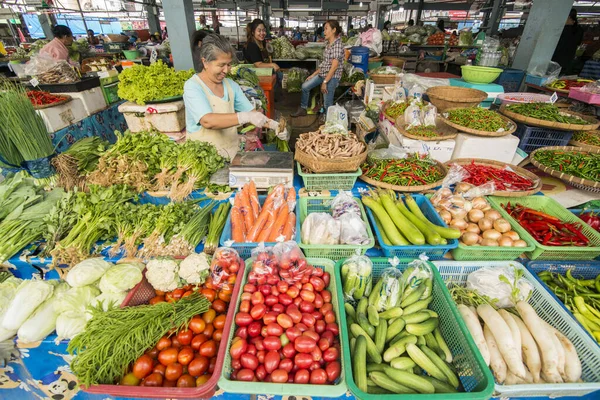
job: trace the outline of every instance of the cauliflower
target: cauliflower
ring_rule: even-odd
[[[168,258],[151,259],[146,265],[146,277],[148,281],[153,287],[154,289],[166,292],[171,291],[177,288],[179,284],[179,281],[177,273],[178,269],[178,264],[174,259]]]
[[[181,262],[179,270],[179,276],[190,284],[200,284],[204,282],[209,273],[210,264],[207,256],[204,252],[200,254],[192,253]]]

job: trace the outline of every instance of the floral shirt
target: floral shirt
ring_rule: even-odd
[[[344,49],[340,36],[332,43],[327,45],[324,51],[324,55],[323,60],[319,68],[319,76],[325,78],[329,72],[332,66],[333,60],[338,60],[338,66],[332,78],[341,79],[343,69]]]

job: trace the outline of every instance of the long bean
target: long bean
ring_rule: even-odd
[[[600,182],[600,155],[582,152],[574,152],[555,150],[542,150],[535,153],[534,159],[544,166],[578,177],[598,182]]]

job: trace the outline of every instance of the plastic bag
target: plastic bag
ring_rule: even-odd
[[[527,71],[527,73],[534,76],[545,77],[547,78],[546,84],[552,83],[553,81],[557,80],[559,76],[561,71],[561,67],[558,63],[551,61],[547,63],[543,64],[534,66],[533,68]]]
[[[345,214],[336,219],[340,223],[339,244],[350,245],[362,245],[367,244],[370,242],[365,223],[361,217],[354,214]]]
[[[333,218],[337,219],[343,215],[348,214],[353,214],[361,217],[361,211],[360,207],[357,202],[351,195],[344,191],[340,191],[336,197],[332,200],[331,205],[331,211]]]
[[[340,227],[340,223],[333,218],[330,214],[324,213],[310,213],[305,219],[302,225],[301,232],[301,239],[303,244],[317,244],[334,245],[339,244]]]
[[[402,272],[394,266],[384,270],[376,285],[374,287],[370,297],[369,298],[369,304],[374,305],[378,312],[386,311],[387,310],[400,305],[403,285],[402,284]]]
[[[594,82],[591,82],[587,84],[581,88],[581,91],[596,94],[600,94],[600,80],[598,80]]]
[[[515,268],[511,266],[496,267],[485,267],[473,272],[468,275],[466,287],[472,290],[476,290],[479,294],[487,296],[495,300],[494,305],[500,308],[508,308],[515,307],[513,300],[513,292],[517,297],[518,301],[527,301],[533,290],[531,285],[525,278],[520,278],[515,287]]]
[[[411,99],[415,99],[419,101],[420,102],[422,98],[424,93],[426,92],[426,88],[425,88],[419,83],[420,84],[415,84],[411,85],[408,89],[408,98]]]
[[[372,289],[372,269],[373,265],[371,260],[367,256],[359,255],[355,255],[345,260],[342,265],[340,270],[341,274],[344,299],[350,301],[355,300],[359,300],[363,297],[369,296]]]
[[[327,114],[326,123],[329,124],[339,125],[339,126],[344,128],[346,134],[348,130],[348,114],[346,109],[340,105],[336,104],[337,105],[330,106],[327,110]]]
[[[77,74],[66,60],[57,60],[45,54],[39,54],[31,59],[25,66],[25,74],[36,77],[40,83],[52,84],[61,83],[72,83],[80,80]]]
[[[217,289],[228,288],[232,290],[236,280],[237,273],[243,264],[243,260],[239,256],[238,252],[234,249],[226,247],[221,247],[216,250],[213,256],[210,267],[210,276],[207,280],[207,283],[212,282],[212,285]]]
[[[407,151],[400,147],[390,144],[387,148],[383,148],[374,150],[368,153],[368,159],[387,160],[401,159],[406,158],[408,154]]]
[[[407,268],[403,271],[401,280],[402,288],[401,304],[405,304],[406,306],[420,300],[428,298],[432,294],[433,278],[433,274],[429,263],[427,262],[428,258],[423,253],[419,258],[410,263]]]
[[[437,109],[433,104],[429,103],[430,104],[425,105],[421,111],[423,119],[422,123],[423,123],[424,126],[436,126]]]
[[[458,45],[461,46],[471,46],[473,43],[473,36],[472,32],[467,30],[464,30],[460,32]]]
[[[404,119],[406,126],[406,130],[416,126],[420,126],[422,124],[421,119],[421,108],[418,101],[416,99],[411,101],[411,105],[407,107],[404,113]]]
[[[280,278],[289,284],[293,284],[297,282],[301,282],[304,277],[308,278],[312,275],[314,268],[310,267],[301,250],[295,241],[289,241],[276,244],[273,248],[273,253],[278,262]]]

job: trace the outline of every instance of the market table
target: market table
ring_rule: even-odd
[[[289,68],[295,67],[304,68],[310,70],[315,70],[319,65],[319,59],[306,59],[302,60],[296,59],[274,59],[273,62],[279,65],[279,67],[284,69]]]

